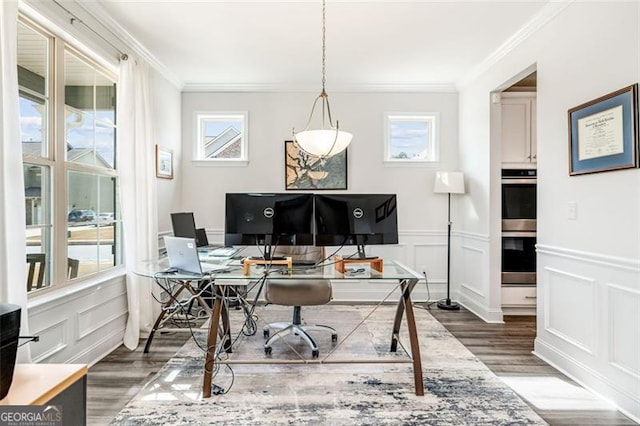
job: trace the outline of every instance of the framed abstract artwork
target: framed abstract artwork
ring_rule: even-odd
[[[334,156],[324,159],[311,155],[300,148],[295,141],[285,141],[285,190],[347,190],[347,149]]]

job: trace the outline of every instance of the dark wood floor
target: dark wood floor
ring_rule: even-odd
[[[536,318],[532,316],[505,316],[503,324],[490,324],[486,323],[467,310],[453,311],[445,311],[433,307],[430,311],[433,316],[499,377],[515,377],[523,376],[539,378],[558,378],[579,387],[579,385],[569,379],[561,373],[532,354],[536,332]],[[541,409],[525,399],[532,409],[551,425],[637,425],[617,410],[603,410],[593,409],[577,410],[570,407],[560,410]]]
[[[434,308],[429,310],[441,323],[498,376],[529,376],[568,379],[556,370],[546,364],[532,354],[536,323],[534,317],[505,317],[505,324],[487,324],[465,309],[458,311],[445,311]],[[144,342],[133,352],[121,346],[90,369],[88,376],[87,403],[89,426],[106,425],[185,342],[191,336],[187,333],[174,333],[159,333],[154,340],[151,352],[147,355],[143,353]],[[572,409],[554,410],[542,409],[527,401],[534,410],[551,425],[632,425],[637,424],[615,410],[580,410]]]

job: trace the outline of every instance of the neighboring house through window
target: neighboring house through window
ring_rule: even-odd
[[[212,163],[221,162],[244,162],[248,161],[248,149],[247,120],[248,114],[245,112],[198,112],[196,115],[196,132],[197,138],[196,143],[194,160],[200,160]]]

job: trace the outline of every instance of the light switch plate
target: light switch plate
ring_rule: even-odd
[[[571,220],[577,220],[577,203],[574,201],[570,201],[568,204],[568,219]]]

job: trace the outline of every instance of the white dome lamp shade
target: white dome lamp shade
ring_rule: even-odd
[[[345,150],[350,143],[352,138],[352,134],[347,132],[336,130],[324,130],[307,130],[295,134],[295,138],[301,149],[312,155],[320,157],[331,157]]]
[[[293,135],[294,139],[303,150],[312,155],[323,158],[330,157],[344,151],[350,143],[353,136],[351,133],[339,130],[339,126],[337,121],[334,127],[331,121],[330,110],[328,106],[328,97],[324,91],[316,100],[306,127],[303,131],[296,133],[294,128]],[[308,130],[309,124],[312,119],[316,103],[322,97],[323,109],[323,117],[325,117],[325,103],[330,128],[325,129],[325,124],[323,119],[322,129]]]
[[[324,159],[335,155],[345,150],[352,140],[352,134],[339,129],[339,125],[337,119],[335,126],[333,124],[328,97],[325,88],[325,62],[325,32],[326,10],[325,0],[322,1],[322,92],[315,100],[307,123],[303,131],[297,132],[293,128],[293,138],[297,143],[301,149],[310,154]],[[316,106],[320,99],[322,102],[322,124],[321,129],[308,130],[310,126]],[[325,117],[327,117],[329,127],[325,129]]]

